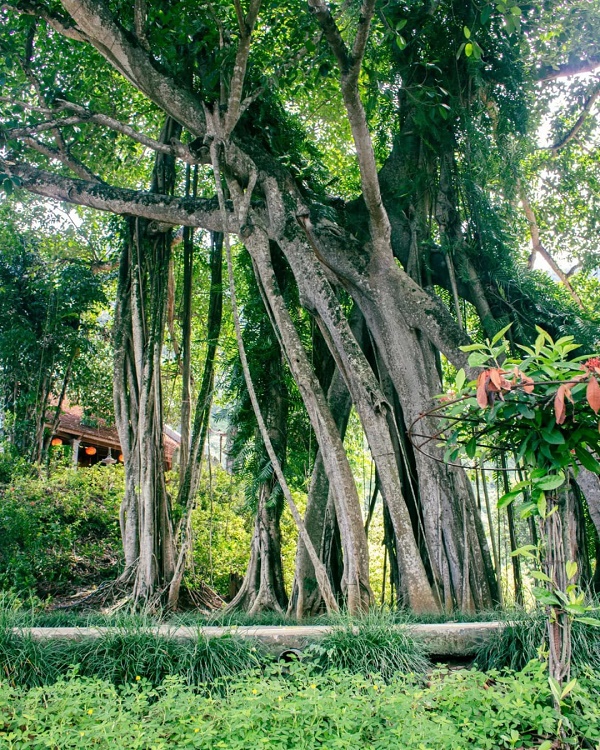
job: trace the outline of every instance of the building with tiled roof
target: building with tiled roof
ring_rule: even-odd
[[[118,433],[115,426],[107,426],[106,419],[84,416],[82,407],[76,406],[64,406],[61,412],[57,428],[52,433],[51,444],[55,446],[62,445],[70,445],[72,449],[73,463],[79,466],[89,466],[99,463],[111,463],[123,460]],[[163,436],[165,463],[167,469],[171,469],[181,442],[181,435],[171,428],[165,425]]]

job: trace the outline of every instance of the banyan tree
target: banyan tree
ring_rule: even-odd
[[[227,259],[230,302],[236,302],[234,263],[245,253],[275,342],[268,376],[277,384],[282,366],[294,382],[318,446],[304,515],[294,511],[299,533],[295,578],[289,594],[289,610],[300,616],[344,603],[354,613],[372,604],[366,524],[343,438],[351,409],[355,408],[373,460],[386,519],[386,537],[399,603],[418,611],[488,608],[498,603],[498,583],[473,486],[464,469],[443,462],[443,449],[432,443],[427,454],[414,449],[406,433],[441,393],[444,368],[466,368],[471,336],[491,336],[511,321],[516,344],[540,321],[552,331],[569,327],[592,343],[595,333],[570,277],[560,269],[543,234],[590,230],[572,211],[551,233],[537,179],[573,167],[599,90],[596,78],[570,78],[599,66],[598,21],[588,3],[432,0],[327,2],[318,0],[123,3],[118,0],[11,0],[2,4],[4,67],[1,169],[11,186],[46,198],[125,216],[115,326],[115,397],[117,424],[125,454],[128,488],[121,513],[128,579],[141,602],[160,595],[175,605],[185,560],[186,526],[193,501],[213,376],[209,360],[194,413],[187,390],[178,520],[175,524],[161,466],[161,349],[168,313],[170,252],[180,228],[191,254],[197,229],[211,235],[212,295],[208,340],[218,342],[221,316],[221,258]],[[294,504],[285,479],[285,416],[278,386],[258,396],[243,344],[243,298],[233,306],[241,360],[260,438],[273,471],[260,490],[250,566],[238,599],[248,607],[286,608],[288,597],[281,587],[278,535],[282,498]],[[563,123],[562,140],[539,156],[534,137],[559,87],[574,122]],[[560,271],[560,289],[532,267],[539,254]],[[297,305],[314,323],[312,343],[298,331]],[[423,418],[419,428],[433,435],[437,425]],[[530,262],[521,248],[529,235],[533,243]],[[184,325],[184,351],[192,343]]]

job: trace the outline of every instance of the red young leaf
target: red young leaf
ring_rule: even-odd
[[[586,397],[589,404],[593,411],[598,414],[600,407],[600,386],[595,376],[593,374],[589,379],[586,391]]]
[[[566,418],[565,396],[565,392],[566,386],[562,385],[558,389],[554,401],[555,418],[556,424],[563,424]]]
[[[479,374],[477,381],[477,402],[481,409],[486,408],[488,404],[486,388],[486,384],[489,376],[489,371],[485,370]]]

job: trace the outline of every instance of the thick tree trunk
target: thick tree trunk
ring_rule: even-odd
[[[164,480],[162,401],[160,374],[170,246],[170,237],[163,235],[148,237],[146,225],[137,220],[130,222],[130,232],[122,257],[115,323],[115,371],[114,386],[116,422],[125,461],[126,489],[120,515],[125,557],[125,570],[121,579],[129,580],[135,569],[133,596],[138,605],[152,605],[172,576],[174,569],[174,550],[169,500]]]
[[[347,606],[350,611],[357,611],[368,607],[373,597],[369,584],[368,553],[357,491],[340,435],[327,404],[326,399],[279,291],[271,263],[268,240],[256,232],[245,241],[255,265],[259,282],[292,373],[300,391],[319,442],[334,498],[344,553],[344,588],[347,598]]]
[[[126,485],[120,516],[125,556],[125,568],[121,580],[129,583],[134,573],[133,598],[135,605],[153,607],[159,604],[165,588],[171,581],[175,568],[175,550],[169,497],[166,490],[164,465],[161,366],[163,341],[167,303],[171,239],[170,231],[157,231],[156,227],[141,219],[130,219],[121,262],[115,321],[114,393],[116,424],[124,456]],[[172,157],[161,155],[156,159],[151,192],[171,193],[174,182],[174,163]],[[168,116],[161,134],[161,142],[167,142],[181,133],[181,127]]]
[[[228,606],[228,610],[241,609],[252,615],[265,611],[275,611],[283,613],[287,605],[287,597],[284,585],[281,552],[281,542],[280,521],[282,506],[281,501],[272,499],[273,481],[262,485],[260,492],[251,545],[250,561],[240,590]]]
[[[428,552],[435,578],[437,591],[443,592],[443,602],[447,608],[457,607],[466,609],[490,607],[497,599],[497,586],[484,532],[469,481],[462,470],[444,464],[441,451],[433,440],[427,447],[428,456],[418,450],[415,454],[419,493]],[[391,267],[372,264],[369,282],[351,290],[363,313],[399,397],[407,427],[433,406],[435,397],[441,390],[433,349],[417,330],[407,325],[396,301],[404,294],[402,279]],[[439,428],[433,420],[421,419],[417,431],[432,436]],[[465,587],[465,575],[469,578]]]

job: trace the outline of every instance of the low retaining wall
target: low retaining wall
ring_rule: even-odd
[[[230,635],[257,640],[275,653],[290,649],[302,649],[332,630],[331,626],[308,625],[272,626],[212,626],[194,627],[184,626],[174,627],[162,625],[149,630],[179,640],[192,640],[197,638],[199,633],[207,637],[218,637]],[[452,623],[437,624],[417,624],[409,626],[410,633],[424,642],[430,654],[440,657],[456,658],[471,657],[495,633],[503,627],[501,622]],[[79,640],[99,637],[108,632],[120,631],[118,628],[102,627],[66,627],[62,628],[14,628],[13,632],[30,636],[36,639],[64,639]]]

